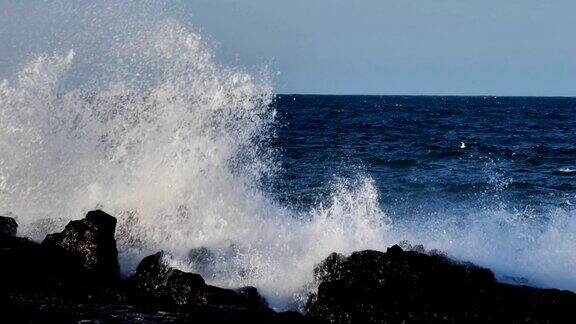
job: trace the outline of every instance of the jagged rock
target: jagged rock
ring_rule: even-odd
[[[134,274],[131,279],[135,288],[145,294],[158,296],[158,295],[162,294],[171,270],[164,262],[165,252],[159,252],[155,254],[148,256],[141,260]]]
[[[70,222],[62,233],[49,235],[42,244],[20,237],[0,234],[0,318],[9,322],[152,322],[275,323],[314,323],[300,314],[294,313],[276,313],[268,307],[267,303],[254,287],[246,287],[234,290],[207,285],[200,275],[181,271],[168,266],[164,261],[165,253],[160,253],[144,258],[133,276],[127,279],[110,280],[102,275],[102,269],[112,269],[103,265],[110,255],[117,261],[114,237],[115,218],[99,211],[89,213],[84,220]]]
[[[386,253],[375,251],[354,252],[349,258],[334,253],[316,267],[315,277],[319,285],[317,294],[311,297],[306,306],[307,314],[316,319],[337,323],[392,323],[483,322],[561,322],[567,318],[571,318],[572,310],[576,305],[576,295],[570,292],[537,289],[523,286],[514,286],[496,282],[493,272],[467,263],[456,263],[441,255],[430,255],[412,251],[404,251],[398,246],[392,246]]]
[[[141,296],[149,298],[154,298],[181,306],[191,303],[199,290],[204,288],[206,285],[203,278],[199,275],[190,273],[186,273],[168,266],[163,259],[167,256],[164,252],[159,252],[155,254],[145,257],[139,264],[135,273],[131,278],[131,282],[136,290]]]
[[[112,216],[100,210],[89,211],[84,219],[70,222],[61,233],[48,234],[42,244],[46,246],[57,247],[76,254],[81,257],[85,268],[95,273],[104,277],[115,278],[119,278],[119,272],[118,253],[114,236],[116,224],[116,219]]]
[[[261,296],[256,288],[251,286],[247,286],[236,290],[236,292],[245,302],[248,307],[252,309],[268,309],[268,304],[266,300]]]
[[[208,285],[200,275],[181,271],[168,266],[165,261],[167,255],[162,251],[143,259],[130,279],[132,285],[140,298],[153,298],[179,306],[198,307],[224,307],[250,310],[269,311],[267,304],[254,287],[245,287],[236,291]]]
[[[279,323],[277,324],[283,323],[287,324],[302,323],[310,323],[308,324],[317,323],[326,323],[323,321],[319,322],[319,321],[305,316],[301,313],[294,311],[288,311],[284,312],[273,314],[271,318],[270,323]]]
[[[412,245],[409,241],[403,240],[405,241],[401,241],[398,245],[402,250],[407,251],[413,251],[421,253],[426,253],[426,251],[423,245],[421,244],[416,245]],[[433,253],[428,253],[431,254],[435,254]]]
[[[14,218],[8,217],[0,216],[0,235],[11,236],[15,236],[17,232],[17,227],[18,227],[17,223]]]
[[[65,251],[43,246],[26,238],[12,236],[0,235],[0,292],[17,291],[42,291],[47,289],[60,290],[67,287],[76,286],[76,279],[83,275],[83,269],[80,258]]]
[[[333,253],[315,268],[314,277],[318,285],[318,293],[312,296],[305,307],[306,315],[291,312],[275,313],[253,286],[233,290],[207,285],[200,275],[172,268],[165,261],[167,255],[161,252],[144,258],[129,279],[108,280],[109,276],[117,277],[118,265],[116,245],[114,238],[115,218],[101,211],[87,213],[86,219],[70,222],[61,233],[49,235],[42,244],[11,234],[0,236],[0,305],[11,310],[2,312],[3,320],[17,314],[17,321],[36,321],[51,320],[61,322],[88,320],[97,321],[217,322],[284,323],[421,323],[456,322],[477,323],[496,322],[561,323],[569,321],[576,306],[576,295],[572,292],[540,289],[497,282],[492,271],[467,263],[456,262],[439,253],[425,252],[423,247],[403,244],[410,252],[394,245],[385,252],[371,251],[356,252],[348,257]],[[192,262],[205,263],[215,258],[211,251],[200,248],[190,255]]]

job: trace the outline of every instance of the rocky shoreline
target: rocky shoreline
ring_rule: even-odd
[[[48,235],[40,244],[17,235],[17,222],[12,218],[0,216],[0,321],[8,323],[21,322],[37,323],[118,322],[178,323],[182,322],[245,323],[559,323],[570,322],[576,305],[576,293],[552,289],[540,289],[497,282],[492,271],[471,264],[454,261],[437,252],[427,252],[421,247],[393,246],[385,252],[371,251],[358,251],[347,257],[334,253],[319,264],[313,272],[319,291],[310,296],[303,314],[295,312],[275,312],[253,286],[233,290],[208,285],[200,275],[181,271],[164,263],[165,253],[161,252],[145,257],[131,276],[124,278],[120,275],[115,235],[116,219],[102,211],[96,210],[88,213],[84,219],[69,222],[62,232]]]

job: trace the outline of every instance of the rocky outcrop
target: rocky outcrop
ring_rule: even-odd
[[[186,273],[170,267],[164,262],[165,252],[159,252],[155,254],[145,257],[138,266],[136,271],[129,280],[136,296],[141,299],[154,299],[165,304],[172,304],[180,306],[190,304],[194,296],[200,289],[206,285],[203,278],[199,275],[190,273]]]
[[[108,255],[98,254],[99,263],[116,264],[116,276],[118,263],[115,245],[113,226],[110,238],[110,218],[106,219],[100,217],[100,213],[89,213],[85,220],[71,222],[63,233],[49,235],[44,244],[39,244],[26,238],[9,235],[0,235],[0,285],[5,291],[18,292],[50,291],[60,293],[80,291],[90,288],[97,289],[102,288],[99,276],[95,277],[95,272],[89,266],[86,256],[95,251],[111,251]],[[84,227],[83,231],[78,230],[78,222]],[[17,225],[10,225],[15,229]],[[12,229],[11,234],[16,231]],[[106,257],[106,261],[102,261]]]
[[[311,297],[306,307],[309,316],[334,323],[515,323],[563,322],[572,316],[572,311],[576,306],[576,295],[570,292],[538,289],[524,286],[513,286],[497,282],[492,271],[467,263],[457,263],[439,254],[427,254],[416,251],[405,251],[398,246],[392,246],[386,253],[375,251],[366,251],[356,252],[348,257],[333,253],[315,269],[315,277],[319,285],[317,294]]]
[[[54,247],[63,249],[79,256],[82,260],[83,265],[86,269],[104,277],[119,278],[119,272],[118,253],[114,236],[115,235],[116,219],[112,216],[100,210],[89,211],[84,219],[70,222],[68,224],[62,232],[48,235],[45,239],[42,244],[46,246]]]
[[[223,308],[237,310],[256,311],[266,313],[272,313],[263,297],[262,298],[255,287],[247,287],[236,290],[225,289],[208,285],[200,275],[181,271],[168,266],[165,261],[166,255],[163,251],[143,258],[136,271],[129,280],[139,298],[150,299],[182,307],[206,307]]]
[[[14,218],[8,217],[0,216],[0,236],[15,236],[17,232],[17,224]]]
[[[576,308],[576,293],[498,283],[492,271],[467,263],[456,262],[437,252],[426,252],[423,246],[412,246],[406,243],[389,248],[386,252],[370,251],[356,252],[347,257],[333,253],[313,270],[318,289],[305,306],[306,316],[296,312],[275,313],[253,286],[234,290],[208,285],[200,275],[175,269],[168,264],[170,256],[162,252],[144,258],[130,277],[125,279],[119,277],[116,243],[113,237],[117,219],[101,211],[88,212],[84,219],[70,222],[62,232],[48,235],[42,244],[15,235],[15,222],[2,219],[6,231],[0,234],[0,310],[0,319],[9,322],[147,322],[280,323],[561,323],[571,322],[572,310]],[[217,254],[205,248],[198,248],[191,251],[189,259],[197,267],[203,266],[206,270],[217,271],[222,262],[215,262]]]
[[[126,280],[118,277],[118,262],[114,231],[116,224],[115,218],[101,211],[93,211],[88,213],[84,219],[70,222],[61,233],[49,234],[41,244],[24,238],[7,235],[0,236],[0,319],[10,322],[77,322],[81,321],[102,322],[163,322],[264,323],[309,323],[302,314],[292,312],[278,313],[269,308],[265,300],[253,286],[234,290],[208,285],[200,275],[181,271],[167,265],[164,259],[167,255],[161,252],[143,259],[134,274]]]
[[[77,287],[78,279],[85,274],[80,260],[77,256],[71,255],[62,250],[44,247],[37,243],[25,238],[10,236],[0,236],[0,285],[2,292],[20,291],[53,290],[61,291],[69,288],[73,290]]]

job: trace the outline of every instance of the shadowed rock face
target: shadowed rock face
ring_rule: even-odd
[[[306,307],[309,316],[335,323],[427,323],[450,322],[464,323],[477,322],[487,323],[494,322],[561,322],[565,319],[572,317],[572,311],[576,306],[576,295],[570,292],[537,289],[524,286],[515,286],[499,283],[495,279],[492,271],[469,264],[456,263],[440,255],[430,255],[414,251],[404,251],[397,245],[384,252],[366,251],[356,252],[348,257],[333,253],[315,269],[315,278],[319,284],[318,293],[311,297]]]
[[[161,252],[143,259],[133,276],[127,279],[118,277],[118,264],[116,244],[113,236],[117,219],[101,211],[88,212],[84,219],[70,222],[61,233],[49,234],[41,245],[26,238],[13,236],[14,230],[10,229],[6,234],[0,234],[0,313],[0,322],[76,322],[83,321],[106,322],[158,322],[167,323],[198,322],[231,323],[309,323],[301,314],[292,312],[277,313],[270,309],[264,299],[253,286],[236,290],[226,289],[208,285],[200,275],[186,272],[167,266],[163,259],[167,256]],[[11,225],[16,223],[8,220],[6,224]]]
[[[47,246],[58,247],[78,255],[82,258],[84,267],[89,270],[105,277],[115,278],[119,278],[119,272],[118,253],[114,236],[116,224],[116,219],[100,210],[96,210],[88,213],[84,219],[70,222],[68,224],[62,232],[48,235],[45,239],[42,244]]]
[[[11,236],[15,236],[17,232],[17,228],[18,226],[14,218],[8,217],[0,216],[0,235]]]
[[[257,311],[267,313],[272,313],[265,301],[254,287],[245,287],[236,291],[208,285],[200,275],[181,271],[168,266],[164,260],[167,256],[163,251],[143,258],[134,275],[129,279],[136,295],[142,298],[182,306],[192,306],[225,307],[229,309]]]
[[[154,299],[167,304],[173,304],[181,306],[191,303],[191,298],[201,289],[205,286],[204,279],[199,275],[190,273],[186,273],[170,267],[165,264],[164,259],[167,255],[163,252],[160,252],[146,257],[140,262],[134,275],[129,279],[136,295],[141,298],[153,300]]]

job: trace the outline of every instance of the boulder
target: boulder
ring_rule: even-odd
[[[247,287],[236,290],[226,289],[208,285],[200,275],[182,271],[171,267],[164,262],[168,256],[163,251],[143,258],[135,272],[129,279],[136,296],[141,300],[155,300],[179,307],[210,307],[257,311],[269,311],[266,301],[261,297],[256,288],[252,287]]]
[[[18,226],[15,220],[9,217],[0,217],[0,293],[12,291],[36,291],[41,290],[47,287],[61,287],[66,286],[61,281],[65,276],[68,281],[73,281],[73,272],[79,271],[79,260],[60,251],[44,248],[39,244],[27,238],[15,236]]]
[[[492,271],[467,263],[459,263],[437,254],[433,255],[412,251],[405,251],[397,245],[388,249],[386,253],[370,250],[352,253],[349,257],[337,254],[332,254],[316,267],[314,274],[318,287],[318,292],[310,298],[306,306],[307,315],[314,319],[337,323],[385,323],[490,322],[559,322],[572,316],[570,311],[576,306],[576,294],[554,290],[544,290],[522,286],[513,286],[497,282]]]
[[[73,291],[78,288],[78,279],[84,275],[84,270],[80,258],[63,250],[44,246],[26,238],[13,236],[0,235],[0,292],[17,291],[36,292],[49,290],[56,291],[61,291],[71,286]]]
[[[101,211],[94,211],[87,214],[85,219],[70,222],[61,233],[51,234],[40,244],[26,238],[13,236],[13,229],[6,235],[0,235],[0,302],[3,320],[18,322],[164,322],[265,323],[314,323],[296,312],[276,313],[268,307],[267,303],[254,287],[246,287],[234,290],[207,285],[200,275],[179,270],[171,267],[165,262],[166,254],[161,252],[147,257],[142,260],[133,276],[126,279],[109,280],[110,276],[117,277],[117,252],[114,238],[115,218]]]
[[[8,217],[0,216],[0,236],[4,235],[5,236],[15,236],[17,232],[17,227],[18,227],[17,223],[14,218]]]
[[[199,275],[190,273],[186,273],[168,266],[165,261],[167,254],[163,252],[159,252],[155,254],[145,257],[140,263],[130,280],[135,291],[138,296],[143,299],[156,299],[164,302],[168,304],[174,304],[180,306],[190,304],[198,292],[206,286],[203,278]]]
[[[236,290],[236,292],[247,306],[252,309],[268,309],[268,304],[266,300],[261,296],[256,288],[251,286],[247,286]]]
[[[69,222],[62,232],[48,235],[42,243],[44,246],[60,248],[77,255],[81,257],[84,267],[88,270],[102,277],[115,278],[119,278],[119,272],[118,253],[114,236],[116,224],[116,219],[112,216],[100,210],[89,211],[84,219]]]

